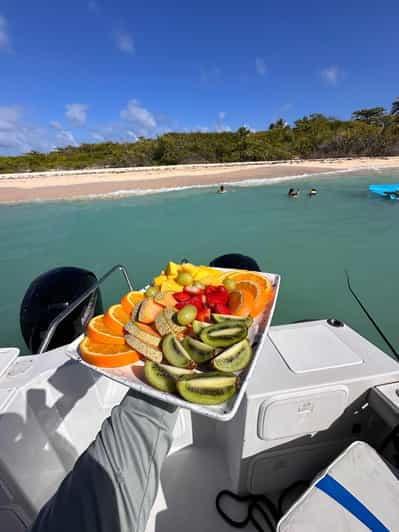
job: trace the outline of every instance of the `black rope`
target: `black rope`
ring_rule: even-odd
[[[380,335],[393,353],[397,360],[399,360],[399,355],[393,346],[376,322],[369,313],[364,305],[354,291],[351,286],[349,274],[347,270],[345,270],[346,279],[348,288],[350,292],[358,303],[375,328]]]
[[[275,506],[265,495],[252,495],[240,496],[228,490],[223,490],[216,496],[216,508],[221,517],[230,525],[235,528],[244,528],[250,523],[252,523],[258,532],[265,532],[263,527],[256,519],[254,515],[256,511],[260,513],[271,532],[275,530],[279,515]],[[221,507],[221,498],[230,498],[237,502],[248,502],[247,515],[241,521],[232,519]],[[263,504],[269,512],[266,512],[262,506]]]

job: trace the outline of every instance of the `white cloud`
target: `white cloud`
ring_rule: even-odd
[[[331,66],[321,70],[320,74],[323,81],[327,84],[332,86],[336,86],[341,78],[342,77],[342,73],[338,67],[336,66]]]
[[[65,129],[63,129],[56,134],[56,140],[59,141],[57,145],[61,145],[60,144],[64,146],[69,145],[74,146],[78,146],[78,142],[76,140],[73,134],[69,131]]]
[[[143,135],[148,135],[152,134],[155,130],[157,126],[157,122],[153,114],[145,108],[141,106],[138,100],[133,99],[128,102],[127,108],[122,110],[120,113],[120,117],[124,120],[128,121],[132,130],[134,134],[138,136]]]
[[[229,126],[224,123],[224,119],[225,119],[227,113],[222,111],[218,113],[218,117],[215,124],[215,129],[217,132],[230,131],[232,131],[231,130],[230,126]]]
[[[7,50],[10,46],[10,39],[8,31],[8,24],[7,20],[4,16],[0,15],[0,50],[5,49],[3,50]]]
[[[66,110],[65,114],[67,118],[71,121],[74,126],[80,127],[85,125],[87,119],[87,115],[88,105],[85,104],[75,103],[65,105]]]
[[[0,130],[4,131],[7,130],[14,129],[19,120],[22,115],[22,108],[18,106],[15,105],[11,106],[0,106]]]
[[[123,52],[133,55],[135,52],[135,46],[133,38],[129,33],[122,31],[118,31],[114,33],[114,35],[115,43],[118,49]]]
[[[0,154],[5,155],[12,155],[20,153],[25,153],[33,150],[38,151],[48,151],[56,146],[77,145],[77,142],[70,131],[64,130],[59,122],[50,122],[50,128],[27,124],[23,119],[23,109],[18,105],[0,107]]]
[[[263,76],[265,75],[267,71],[267,67],[264,59],[263,58],[257,57],[255,61],[255,65],[257,74],[261,76]]]
[[[103,142],[105,141],[105,137],[102,135],[96,132],[92,132],[94,133],[91,133],[91,137],[95,140],[99,142]]]
[[[61,123],[57,121],[50,121],[50,123],[49,124],[51,128],[59,130],[64,128],[63,127]]]

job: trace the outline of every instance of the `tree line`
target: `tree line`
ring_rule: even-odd
[[[244,162],[270,160],[284,160],[296,158],[308,158],[399,155],[399,96],[393,103],[389,113],[382,107],[355,110],[350,120],[342,120],[316,113],[300,118],[291,126],[282,118],[272,123],[266,131],[251,131],[245,127],[240,127],[236,132],[213,132],[167,133],[156,138],[148,138],[140,137],[136,142],[116,143],[118,142],[84,143],[77,147],[69,146],[56,149],[48,153],[32,152],[16,156],[0,156],[0,173],[39,171],[63,169],[85,169],[205,163]]]

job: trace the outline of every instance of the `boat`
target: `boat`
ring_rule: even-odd
[[[231,421],[222,422],[181,409],[173,435],[173,445],[162,469],[159,489],[145,532],[170,532],[178,530],[229,532],[232,525],[221,516],[238,501],[231,500],[221,509],[221,496],[230,493],[271,502],[277,513],[271,516],[272,529],[283,530],[285,521],[308,493],[307,484],[339,457],[348,453],[359,440],[378,450],[399,421],[399,363],[339,319],[320,319],[271,327],[239,410]],[[42,506],[54,493],[77,459],[95,437],[105,419],[126,393],[127,387],[98,374],[67,357],[69,343],[46,351],[51,335],[45,334],[38,354],[22,356],[16,347],[0,348],[0,532],[21,532],[27,530]],[[287,497],[296,486],[295,498]],[[365,528],[345,528],[345,530],[361,530]]]
[[[369,191],[380,196],[393,200],[398,200],[399,198],[399,184],[388,184],[382,185],[374,184],[369,186]]]

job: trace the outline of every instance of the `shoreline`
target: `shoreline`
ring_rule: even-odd
[[[383,157],[379,158],[358,158],[278,161],[263,162],[190,165],[105,169],[74,171],[61,171],[20,174],[0,174],[0,204],[15,204],[39,201],[76,200],[90,199],[159,193],[194,188],[208,188],[219,184],[242,186],[260,185],[287,180],[305,178],[315,174],[327,174],[366,170],[379,170],[399,168],[399,157]]]

